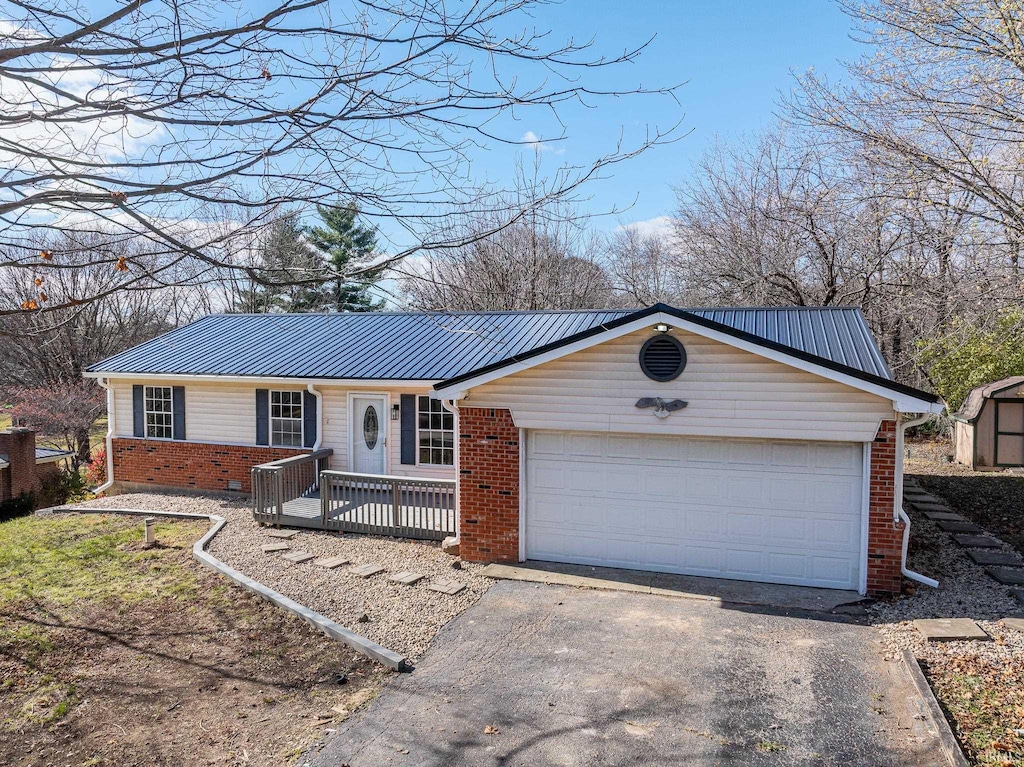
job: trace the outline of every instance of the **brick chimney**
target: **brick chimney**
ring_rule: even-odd
[[[37,491],[39,484],[36,470],[35,451],[35,433],[32,429],[20,428],[11,428],[5,431],[0,432],[0,455],[6,455],[10,466],[8,472],[10,480],[10,487],[5,489],[10,497],[16,497],[24,493],[31,493]]]

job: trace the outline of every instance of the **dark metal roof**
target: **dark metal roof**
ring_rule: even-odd
[[[635,319],[661,311],[767,346],[875,379],[891,381],[890,373],[859,310],[852,308],[722,308],[680,309],[659,305],[642,310],[614,310],[464,313],[395,313],[212,315],[89,367],[90,373],[185,374],[323,379],[404,380],[438,381],[466,376]]]
[[[49,448],[35,447],[35,458],[37,462],[57,458],[69,457],[73,454],[71,451]],[[6,454],[0,454],[0,464],[9,465],[9,456]]]

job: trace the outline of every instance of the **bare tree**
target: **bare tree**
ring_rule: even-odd
[[[833,84],[811,72],[799,79],[800,88],[789,106],[792,114],[804,123],[828,129],[837,141],[854,141],[875,151],[877,160],[889,163],[896,176],[906,182],[902,192],[921,191],[922,182],[938,181],[939,194],[928,203],[1015,230],[1017,238],[1024,234],[1024,198],[1021,194],[1020,181],[1024,152],[1024,48],[1021,41],[1022,4],[1000,0],[873,0],[867,3],[839,3],[856,24],[874,53],[848,65],[850,77],[848,84]],[[967,194],[945,194],[951,188]]]
[[[401,282],[409,306],[423,310],[470,310],[474,311],[576,309],[607,306],[611,300],[612,286],[609,277],[598,260],[599,248],[596,238],[587,230],[588,219],[571,203],[546,198],[538,151],[530,168],[518,164],[515,175],[517,189],[507,195],[506,209],[529,210],[528,214],[511,225],[502,225],[502,213],[494,212],[468,215],[459,222],[456,238],[464,242],[459,247],[427,250],[419,264],[408,264],[400,270]]]
[[[661,302],[678,305],[688,305],[695,292],[688,289],[685,270],[680,267],[680,244],[669,235],[656,232],[645,232],[635,226],[621,226],[609,236],[604,246],[607,268],[618,297],[616,303],[628,306],[645,307]],[[703,298],[702,291],[697,291],[696,296]]]
[[[279,0],[271,5],[209,0],[135,0],[100,7],[71,0],[21,0],[4,4],[0,35],[0,268],[46,273],[106,264],[111,278],[108,288],[74,295],[62,303],[50,294],[0,306],[0,314],[67,309],[118,291],[239,272],[264,285],[269,281],[246,256],[253,232],[287,210],[347,199],[375,224],[388,220],[414,243],[389,255],[392,261],[424,248],[457,247],[448,216],[485,213],[493,230],[519,223],[531,210],[506,208],[504,191],[476,192],[471,163],[479,150],[523,142],[500,118],[514,108],[517,119],[535,109],[548,116],[570,102],[592,105],[604,97],[645,94],[673,97],[674,88],[607,90],[599,85],[603,69],[635,60],[643,46],[602,57],[587,43],[558,43],[534,27],[531,12],[542,0],[485,0],[430,4],[413,0]],[[587,180],[666,138],[655,129],[627,149],[620,139],[605,155],[558,170],[538,204],[572,197]],[[133,239],[134,255],[119,261],[108,254],[36,247],[64,230],[114,232]],[[303,283],[302,275],[290,275],[288,283]]]

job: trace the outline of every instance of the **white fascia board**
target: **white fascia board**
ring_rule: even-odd
[[[65,454],[61,454],[55,455],[38,458],[37,457],[35,461],[37,465],[46,463],[55,462],[66,459],[71,457],[70,453]]]
[[[306,386],[310,384],[314,386],[338,386],[372,388],[431,388],[437,380],[373,379],[345,379],[255,376],[236,376],[205,374],[139,373],[124,373],[97,371],[84,372],[82,377],[97,379],[149,381],[156,380],[172,380],[184,383],[234,383]]]
[[[891,389],[776,350],[771,349],[669,314],[659,312],[530,358],[455,384],[436,389],[436,396],[446,399],[461,399],[466,397],[472,388],[545,363],[660,323],[666,324],[675,329],[685,330],[751,353],[892,401],[894,409],[898,412],[913,412],[942,413],[942,402],[935,403],[895,391]]]
[[[9,467],[9,463],[5,461],[0,461],[0,471]]]

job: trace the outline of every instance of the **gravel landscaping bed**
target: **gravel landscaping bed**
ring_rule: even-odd
[[[349,558],[352,565],[376,563],[387,570],[364,580],[346,572],[350,564],[329,571],[309,562],[295,565],[281,559],[281,553],[265,554],[260,545],[277,541],[267,535],[272,529],[255,524],[247,501],[208,496],[134,493],[97,499],[86,504],[93,507],[146,509],[182,513],[218,514],[228,522],[207,548],[210,553],[235,569],[372,640],[413,660],[422,655],[440,628],[478,600],[492,582],[480,573],[481,566],[463,562],[460,570],[452,569],[457,559],[441,551],[439,544],[362,535],[300,530],[289,542],[292,551],[307,551],[318,558],[339,555]],[[431,591],[427,585],[435,578],[453,579],[466,585],[466,589],[454,596]],[[388,576],[401,570],[424,574],[426,578],[411,586],[389,582]]]
[[[1010,588],[995,581],[932,521],[908,507],[912,524],[908,568],[939,580],[938,590],[915,582],[910,593],[871,605],[868,613],[893,659],[903,649],[911,649],[920,661],[968,756],[977,764],[1024,765],[1024,705],[1018,684],[1024,679],[1024,633],[1002,624],[1001,618],[1024,614],[1024,606],[1013,597]],[[911,447],[911,459],[906,460],[907,479],[917,479],[923,489],[946,501],[951,508],[984,528],[987,534],[1004,540],[1003,551],[1020,556],[1005,540],[1005,530],[991,521],[1000,517],[970,486],[980,474],[948,462],[949,444],[929,443]],[[911,621],[923,618],[968,618],[976,621],[993,641],[926,642]],[[998,478],[989,473],[981,482]]]

